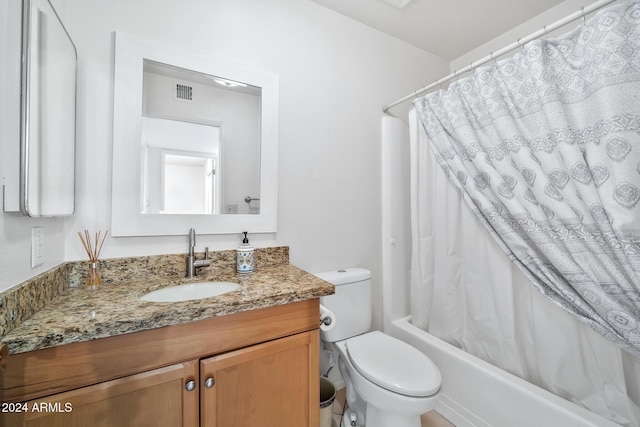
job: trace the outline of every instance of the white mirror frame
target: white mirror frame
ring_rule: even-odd
[[[112,213],[111,234],[116,237],[132,236],[183,235],[194,227],[198,234],[233,234],[245,231],[252,233],[271,233],[277,230],[278,142],[279,80],[277,75],[248,69],[174,48],[133,38],[120,32],[115,32],[115,45],[112,195]],[[144,58],[211,75],[223,77],[262,88],[261,146],[260,177],[260,214],[182,215],[166,214],[150,215],[141,213],[141,143],[142,91]]]

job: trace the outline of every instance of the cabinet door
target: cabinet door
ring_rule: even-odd
[[[4,426],[53,427],[61,426],[68,427],[112,427],[133,426],[137,427],[152,426],[177,427],[181,426],[196,427],[198,423],[199,400],[197,387],[198,361],[190,361],[78,389],[23,403],[21,407],[11,407],[12,413],[4,413]],[[188,391],[186,385],[192,380],[193,389]]]
[[[318,427],[319,401],[319,336],[318,329],[204,359],[200,361],[201,427]]]

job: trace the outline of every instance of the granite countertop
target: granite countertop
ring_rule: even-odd
[[[233,269],[210,271],[202,268],[198,277],[191,279],[157,279],[154,284],[148,280],[124,281],[117,283],[103,284],[98,290],[86,290],[80,287],[67,289],[0,340],[9,346],[10,355],[19,353],[173,325],[316,298],[334,293],[334,286],[290,264],[259,268],[253,273],[239,274]],[[202,281],[223,281],[240,283],[241,288],[223,295],[192,301],[161,303],[140,301],[139,297],[151,291],[174,285]]]

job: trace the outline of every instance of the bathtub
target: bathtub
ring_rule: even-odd
[[[512,427],[617,427],[620,426],[566,400],[523,380],[463,351],[412,325],[409,317],[391,321],[389,334],[410,344],[430,357],[442,372],[442,383],[441,398],[436,410],[457,427],[477,426]]]

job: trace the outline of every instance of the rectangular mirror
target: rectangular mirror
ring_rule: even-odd
[[[20,210],[27,216],[59,216],[73,214],[75,207],[75,127],[76,83],[76,49],[57,14],[48,0],[24,0],[23,5],[21,103],[20,196]]]
[[[278,79],[274,74],[249,69],[212,58],[200,56],[177,47],[173,48],[116,33],[116,50],[115,54],[112,215],[112,236],[181,235],[193,227],[201,234],[237,233],[246,230],[255,233],[277,231]]]

